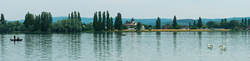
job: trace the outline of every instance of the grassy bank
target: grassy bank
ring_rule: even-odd
[[[143,32],[179,32],[192,31],[231,31],[228,29],[220,29],[216,30],[204,29],[150,29],[152,30],[146,29],[140,30]],[[127,30],[123,30],[121,31],[128,32],[134,32],[137,30],[129,30],[125,29]],[[119,30],[114,30],[117,31]]]

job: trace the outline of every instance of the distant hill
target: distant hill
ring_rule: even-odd
[[[157,19],[156,18],[154,19],[134,19],[136,23],[137,22],[141,22],[143,24],[152,25],[156,25],[156,23],[155,23]],[[177,22],[178,24],[183,25],[189,25],[189,23],[190,21],[192,25],[195,20],[197,24],[198,20],[199,19],[178,19]],[[215,22],[219,22],[222,20],[218,18],[219,19],[212,19],[202,18],[202,23],[205,24],[209,21],[211,20]],[[162,18],[161,21],[161,25],[168,24],[166,23],[172,24],[172,19],[168,19]],[[90,18],[82,17],[81,20],[82,18],[82,22],[87,24],[88,23],[93,22],[93,18]],[[241,22],[242,18],[245,18],[250,19],[250,17],[233,17],[231,18],[227,18],[228,23],[229,21],[234,19],[235,20],[239,20],[237,21]],[[57,22],[59,20],[66,19],[69,17],[53,17],[53,23]],[[123,18],[122,21],[124,23],[127,21],[131,21],[132,18]],[[20,22],[24,22],[24,20],[19,20]],[[113,17],[113,24],[115,20],[114,19]],[[9,22],[14,22],[12,21],[6,21]]]

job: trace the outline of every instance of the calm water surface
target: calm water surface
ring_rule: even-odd
[[[249,38],[250,32],[138,32],[140,33],[134,32],[125,32],[121,33],[115,32],[107,32],[103,33],[69,33],[63,34],[57,33],[49,34],[0,34],[0,61],[246,61],[250,60],[250,43]],[[8,40],[13,38],[14,35],[24,40],[20,42],[15,42]],[[219,45],[227,46],[227,50],[223,51],[219,49]],[[212,44],[214,45],[213,49],[208,49],[206,44]],[[126,36],[122,36],[118,34],[126,34]]]

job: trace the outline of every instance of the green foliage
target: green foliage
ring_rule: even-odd
[[[250,25],[250,19],[248,19],[248,25]]]
[[[95,31],[98,31],[98,27],[97,16],[97,12],[94,13],[93,22],[93,27]]]
[[[156,21],[156,29],[161,29],[161,19],[158,17]]]
[[[78,19],[81,23],[81,17],[79,11],[78,13],[77,17],[78,15]]]
[[[197,29],[199,28],[195,26],[191,26],[190,29]]]
[[[220,23],[213,23],[212,26],[214,28],[221,28],[221,27]]]
[[[2,24],[3,25],[7,24],[6,23],[4,16],[5,15],[1,13],[1,16],[0,21]]]
[[[220,26],[223,28],[228,28],[228,26],[227,21],[224,21],[220,23]]]
[[[208,25],[203,25],[202,28],[208,28]]]
[[[149,29],[149,26],[145,24],[143,24],[145,28],[145,29]]]
[[[105,12],[103,12],[103,17],[102,26],[102,30],[106,30],[105,29],[106,24],[105,19],[106,21],[105,16]]]
[[[208,27],[209,28],[213,27],[212,26],[215,22],[211,20],[206,23],[206,24]]]
[[[27,29],[29,26],[34,24],[34,15],[28,12],[25,16],[25,21],[23,23]]]
[[[196,26],[196,22],[194,20],[193,25],[194,26]]]
[[[128,27],[123,25],[123,29],[128,29]]]
[[[176,16],[174,16],[173,21],[173,27],[176,28],[177,24],[178,26],[176,19],[177,19]]]
[[[103,24],[102,26],[101,14],[101,11],[98,12],[98,18],[99,16],[98,20],[99,18],[98,22],[98,26],[97,27],[98,31],[103,30],[102,28]]]
[[[123,29],[122,24],[123,26],[122,22],[122,18],[121,13],[117,13],[117,15],[115,19],[115,26],[114,24],[115,28],[115,29],[122,30]]]
[[[198,28],[200,29],[202,26],[202,22],[201,17],[199,17],[198,22]]]
[[[82,30],[83,23],[81,22],[77,19],[72,19],[74,20],[70,19],[62,19],[64,20],[60,20],[53,24],[53,27],[50,27],[50,31],[64,32],[77,32]]]
[[[111,29],[111,21],[109,17],[109,12],[107,10],[107,24],[106,22],[107,26],[107,30],[110,31]]]
[[[240,25],[238,20],[231,20],[228,24],[229,29],[230,28],[235,27],[237,26],[238,28]]]
[[[47,31],[50,26],[50,25],[52,22],[52,14],[51,16],[50,12],[42,12],[41,15],[41,31]]]
[[[136,26],[137,31],[138,30],[141,30],[142,26],[142,23],[140,22],[138,22]]]
[[[93,23],[91,22],[85,26],[85,29],[88,30],[94,30]]]
[[[111,20],[109,21],[111,21],[111,25],[110,29],[113,30],[114,25],[113,24],[113,18],[111,16]]]
[[[183,27],[180,25],[178,25],[174,28],[177,29],[181,29]]]

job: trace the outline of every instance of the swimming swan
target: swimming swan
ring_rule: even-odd
[[[211,44],[207,44],[207,48],[212,48],[214,46]]]
[[[223,46],[221,45],[219,46],[221,50],[226,50],[227,49],[226,46]]]

